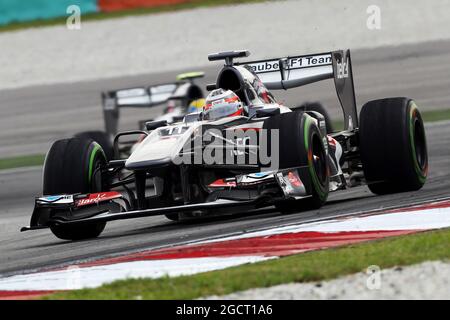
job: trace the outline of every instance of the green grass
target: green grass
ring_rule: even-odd
[[[46,155],[42,155],[38,154],[39,155],[31,155],[15,157],[0,159],[0,170],[22,167],[39,166],[43,164]]]
[[[429,111],[421,112],[424,122],[435,122],[443,120],[447,120],[450,119],[450,109],[445,109],[447,110],[433,110]]]
[[[45,297],[45,299],[134,299],[139,296],[145,299],[191,299],[213,295],[222,295],[251,288],[266,287],[285,283],[319,281],[336,278],[340,276],[364,271],[368,266],[377,265],[381,268],[409,265],[427,261],[450,259],[450,230],[442,230],[381,240],[362,244],[301,254],[269,261],[235,267],[224,270],[171,278],[123,280],[114,282],[96,289],[88,289],[55,294]]]
[[[82,17],[82,22],[89,21],[109,19],[119,18],[127,16],[135,16],[153,14],[174,11],[184,10],[202,7],[211,7],[236,4],[263,2],[268,0],[192,0],[185,3],[144,8],[139,8],[113,12],[104,12],[84,14]],[[65,25],[67,17],[51,19],[12,23],[4,26],[0,26],[0,32],[6,32],[24,29],[60,25]]]

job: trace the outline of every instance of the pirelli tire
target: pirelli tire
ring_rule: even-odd
[[[46,157],[44,165],[43,182],[43,195],[50,195],[84,193],[90,193],[104,191],[103,185],[106,183],[103,180],[101,168],[106,164],[106,157],[100,145],[91,139],[81,138],[71,138],[56,141],[51,147]],[[105,222],[99,222],[97,223],[90,223],[74,226],[53,225],[50,228],[54,235],[59,238],[65,240],[80,240],[98,237],[104,229],[106,224]]]
[[[428,157],[425,131],[423,121],[417,105],[412,99],[401,97],[370,101],[363,106],[360,115],[360,143],[361,159],[365,176],[369,189],[374,193],[379,195],[418,190],[422,188],[426,181],[428,172]]]
[[[114,159],[114,150],[112,141],[112,137],[107,133],[103,131],[86,131],[75,134],[75,137],[87,139],[91,139],[98,143],[102,148],[107,160],[111,160]]]
[[[334,130],[330,115],[329,114],[327,110],[322,103],[318,102],[306,102],[301,105],[295,108],[295,110],[304,111],[313,111],[322,114],[325,120],[326,127],[327,133],[332,133]]]
[[[283,213],[288,213],[310,209],[317,209],[324,205],[327,200],[329,191],[328,148],[326,138],[318,127],[315,119],[302,111],[296,111],[288,113],[284,113],[270,118],[265,121],[264,129],[279,129],[279,168],[284,169],[298,167],[305,167],[307,178],[304,182],[308,183],[311,197],[303,200],[288,200],[276,203],[276,208]]]

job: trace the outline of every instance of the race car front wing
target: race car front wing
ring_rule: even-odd
[[[294,168],[276,172],[252,174],[245,177],[239,176],[234,184],[226,184],[225,187],[236,186],[254,186],[267,183],[271,181],[279,185],[282,191],[279,196],[268,195],[262,194],[250,199],[218,199],[214,201],[165,207],[150,208],[137,210],[130,210],[131,206],[128,201],[121,193],[114,191],[86,194],[43,196],[35,199],[35,205],[31,220],[30,226],[24,227],[20,231],[36,230],[50,227],[54,225],[69,225],[130,219],[176,213],[193,212],[217,211],[221,209],[230,209],[238,207],[246,207],[257,208],[272,205],[278,201],[289,199],[298,199],[310,197],[303,181],[301,172],[306,168]]]

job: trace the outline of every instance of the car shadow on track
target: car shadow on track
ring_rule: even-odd
[[[330,207],[337,204],[341,205],[345,203],[350,203],[356,200],[362,200],[366,198],[372,198],[372,195],[366,195],[355,198],[337,199],[328,201],[322,209],[318,210],[306,210],[288,214],[283,214],[274,207],[273,206],[264,208],[256,209],[234,213],[221,215],[187,219],[182,221],[174,222],[168,222],[161,225],[155,225],[139,228],[133,230],[127,231],[122,234],[108,235],[101,236],[102,239],[110,238],[111,239],[124,237],[143,234],[151,232],[153,233],[179,230],[184,228],[188,232],[194,228],[203,227],[219,223],[233,223],[238,221],[247,222],[250,220],[254,220],[267,219],[279,217],[278,222],[281,222],[286,219],[291,220],[297,219],[299,214],[307,218],[325,216],[331,212],[336,214],[336,211],[330,209]]]
[[[276,209],[272,207],[257,209],[249,211],[219,216],[215,216],[195,218],[174,222],[168,222],[161,225],[151,226],[134,229],[136,230],[127,231],[119,235],[109,235],[101,236],[102,239],[111,238],[111,239],[142,234],[152,232],[152,234],[159,232],[164,232],[183,229],[184,227],[186,231],[188,231],[201,226],[206,226],[214,224],[218,222],[235,222],[239,220],[248,219],[258,216],[258,219],[264,217],[266,218],[275,216],[281,214]]]
[[[117,230],[107,232],[98,238],[85,240],[73,241],[56,240],[54,242],[29,246],[25,248],[43,248],[65,246],[75,243],[82,243],[86,244],[90,242],[100,245],[105,241],[147,234],[158,235],[156,234],[184,230],[189,234],[194,228],[205,227],[219,223],[224,223],[224,228],[226,223],[234,223],[239,221],[246,222],[253,220],[257,221],[263,219],[269,219],[279,217],[276,223],[290,223],[295,222],[299,215],[306,219],[323,216],[324,217],[331,213],[336,214],[337,212],[331,208],[335,205],[340,205],[374,197],[371,195],[363,195],[356,198],[332,199],[323,207],[319,210],[308,210],[287,214],[280,213],[275,207],[269,207],[221,215],[197,218],[187,219],[182,221],[174,222],[168,220],[158,224],[127,230],[121,233]],[[343,211],[347,212],[348,210],[340,208],[339,211]],[[180,237],[178,236],[173,239],[179,241]],[[141,243],[138,247],[144,247]],[[150,241],[147,246],[151,246]]]

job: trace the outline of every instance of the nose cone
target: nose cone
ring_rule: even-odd
[[[142,141],[126,161],[125,167],[130,170],[137,170],[152,167],[169,165],[171,162],[173,153],[178,150],[177,148],[179,137],[169,137],[161,139],[151,135]]]
[[[192,129],[183,125],[175,126],[160,128],[151,132],[136,148],[127,160],[125,164],[125,167],[130,170],[140,170],[171,165],[173,163],[173,159],[179,154],[187,140],[190,139]]]

